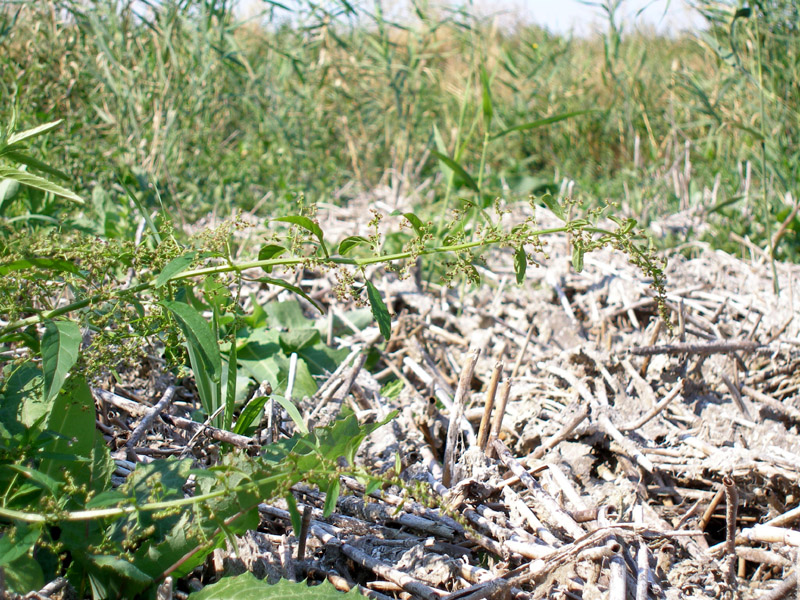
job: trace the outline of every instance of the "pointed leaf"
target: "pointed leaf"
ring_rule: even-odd
[[[3,155],[10,160],[44,172],[64,180],[69,180],[69,176],[64,172],[49,165],[33,157],[27,155],[21,152],[7,150]]]
[[[283,280],[270,277],[262,277],[257,280],[258,281],[282,287],[302,297],[312,304],[321,314],[325,314],[324,309],[312,298],[304,291],[302,289]]]
[[[58,120],[37,126],[24,131],[15,133],[9,136],[7,140],[7,145],[15,144],[48,132],[56,128],[64,121],[60,119]]]
[[[11,272],[21,270],[32,268],[32,267],[57,271],[68,272],[83,277],[83,275],[75,264],[69,261],[62,259],[27,257],[28,258],[19,259],[10,263],[0,265],[0,276],[4,276]]]
[[[527,268],[527,256],[523,246],[520,246],[515,253],[514,258],[514,265],[516,277],[516,281],[518,285],[521,285],[524,281]]]
[[[258,256],[258,261],[265,260],[269,260],[278,256],[279,256],[288,250],[283,246],[275,244],[266,244],[260,248]]]
[[[240,575],[225,577],[219,581],[191,594],[188,600],[229,600],[233,598],[240,600],[301,600],[305,598],[317,600],[341,600],[348,596],[352,598],[362,598],[356,588],[345,594],[339,591],[329,581],[324,581],[321,585],[309,587],[306,582],[291,582],[284,579],[273,585],[258,579],[251,572],[246,572]]]
[[[557,199],[553,198],[550,194],[546,194],[541,197],[542,202],[546,205],[548,209],[556,215],[560,220],[565,221],[565,216],[563,208],[558,202]]]
[[[388,341],[391,335],[391,317],[388,310],[377,289],[371,281],[367,280],[366,282],[368,298],[370,303],[373,315],[378,324],[380,331],[384,338]]]
[[[292,401],[285,398],[285,397],[277,395],[273,395],[273,397],[286,411],[299,431],[303,434],[307,434],[309,431],[299,411]]]
[[[493,108],[490,90],[490,84],[488,74],[483,64],[480,69],[480,75],[482,91],[482,108],[485,125],[488,131],[493,115]]]
[[[581,272],[583,268],[583,261],[584,249],[574,244],[572,251],[572,263],[574,268],[577,272]]]
[[[359,245],[366,245],[371,244],[369,240],[361,236],[351,236],[342,240],[339,244],[338,248],[338,252],[340,255],[344,255],[353,248]]]
[[[341,485],[338,476],[336,476],[326,491],[326,497],[323,509],[323,517],[328,518],[335,510],[340,491],[340,487]]]
[[[240,435],[244,435],[246,431],[253,423],[265,405],[269,400],[269,396],[260,396],[250,400],[241,413],[233,429],[233,432]]]
[[[319,226],[312,220],[310,218],[298,215],[289,216],[272,219],[272,221],[283,222],[294,224],[307,230],[313,234],[319,241],[324,254],[328,257],[329,253],[323,238],[323,233]]]
[[[84,204],[84,200],[79,196],[73,192],[54,183],[42,177],[12,168],[0,166],[0,180],[5,179],[10,179],[16,181],[21,184],[70,200],[79,204]]]
[[[587,110],[575,111],[561,114],[514,126],[491,136],[491,139],[497,139],[513,132],[520,131],[524,131],[537,128],[564,120],[577,116],[593,112],[597,112],[596,109],[591,109]]]
[[[476,192],[480,191],[475,181],[467,172],[463,167],[450,157],[435,150],[431,150],[431,153],[456,174],[466,186]]]
[[[79,326],[75,323],[70,321],[47,321],[41,343],[42,364],[44,377],[44,384],[43,399],[46,404],[52,401],[58,394],[61,389],[70,369],[74,366],[77,360],[81,342],[81,335]]]
[[[285,497],[287,504],[293,529],[293,534],[295,538],[300,539],[300,532],[302,528],[302,516],[298,509],[296,500],[293,494],[290,491]]]
[[[173,277],[184,271],[191,265],[195,258],[197,253],[195,252],[189,252],[172,260],[166,265],[157,278],[154,285],[156,289],[162,287]]]
[[[238,367],[237,360],[236,330],[234,325],[233,338],[234,342],[230,344],[227,367],[227,378],[225,390],[225,407],[223,419],[223,428],[228,431],[231,429],[233,413],[235,408],[236,386],[236,380]]]
[[[424,232],[424,225],[420,219],[413,213],[403,213],[403,215],[409,222],[418,236],[418,237],[422,237]]]

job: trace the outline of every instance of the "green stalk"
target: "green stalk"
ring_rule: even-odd
[[[318,258],[311,257],[258,260],[240,263],[230,263],[181,272],[170,278],[169,283],[203,276],[233,272],[240,273],[253,268],[302,265],[310,262],[328,265],[350,265],[361,267],[407,259],[416,256],[459,252],[475,248],[493,245],[506,241],[506,237],[497,236],[492,238],[458,244],[428,248],[415,252],[409,251],[366,258],[354,258],[340,257]],[[135,294],[152,289],[156,282],[152,281],[121,290],[96,294],[64,306],[9,323],[0,330],[1,336],[39,322],[66,314],[112,298],[121,298],[128,294]],[[529,235],[536,236],[565,232],[570,228],[566,226],[539,230]]]
[[[773,281],[773,290],[776,295],[780,295],[780,288],[775,259],[777,239],[773,245],[771,216],[768,203],[767,180],[767,169],[765,145],[765,133],[766,115],[764,95],[763,68],[759,26],[758,8],[754,9],[756,37],[757,63],[758,70],[760,110],[761,116],[760,131],[761,135],[760,146],[762,177],[761,185],[762,189],[762,208],[770,254],[770,259]]]

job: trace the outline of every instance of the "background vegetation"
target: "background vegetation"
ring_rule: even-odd
[[[606,36],[574,40],[531,25],[502,31],[462,10],[439,9],[424,2],[410,2],[405,23],[387,21],[378,6],[355,7],[345,2],[301,4],[290,13],[277,3],[263,3],[264,13],[237,21],[228,1],[185,0],[158,3],[42,2],[6,3],[0,28],[0,112],[7,122],[15,105],[23,127],[63,118],[66,125],[40,141],[39,156],[62,168],[74,189],[88,199],[98,189],[118,217],[112,225],[124,228],[131,206],[119,184],[130,185],[150,211],[166,207],[181,227],[212,211],[225,217],[237,208],[266,216],[297,201],[342,201],[385,182],[408,191],[434,180],[417,199],[428,207],[445,201],[447,180],[430,148],[454,157],[481,185],[484,195],[522,198],[574,181],[574,196],[591,204],[609,199],[621,203],[621,211],[645,224],[654,218],[689,209],[711,228],[701,235],[731,251],[741,247],[728,231],[763,242],[792,208],[798,179],[798,36],[795,4],[784,0],[761,1],[738,13],[732,4],[699,2],[709,29],[674,37],[627,29],[617,21],[618,2],[609,2]],[[546,127],[507,135],[483,148],[484,135],[543,118],[590,109],[594,112]],[[0,212],[5,219],[34,212],[65,218],[56,207],[43,206],[24,198],[3,201]],[[483,82],[490,90],[494,118],[487,122],[482,114]],[[796,259],[793,242],[778,245],[778,257]],[[25,219],[12,228],[32,226]],[[680,229],[680,238],[696,236]]]
[[[304,480],[327,491],[326,513],[334,509],[343,455],[352,466],[358,443],[379,424],[362,425],[347,413],[328,427],[310,431],[286,392],[291,370],[298,395],[313,396],[319,378],[336,369],[347,353],[323,343],[319,326],[294,301],[260,306],[253,297],[245,314],[241,294],[245,271],[263,268],[257,283],[304,292],[282,279],[274,267],[347,268],[340,292],[368,305],[385,340],[391,336],[391,318],[365,266],[440,254],[457,255],[445,276],[474,281],[473,255],[488,244],[512,247],[518,283],[539,241],[531,221],[504,233],[485,210],[497,200],[544,202],[572,233],[574,266],[580,268],[584,252],[609,243],[626,253],[664,293],[659,261],[634,226],[651,224],[661,246],[681,244],[686,251],[702,240],[726,250],[797,260],[797,230],[800,37],[795,3],[776,0],[745,6],[700,2],[709,29],[675,38],[625,29],[616,18],[619,2],[607,3],[608,29],[604,36],[574,40],[529,25],[503,31],[460,10],[410,2],[404,22],[393,22],[375,5],[301,3],[292,10],[268,1],[259,17],[239,21],[225,0],[167,0],[157,3],[62,0],[43,3],[21,0],[0,7],[0,342],[0,566],[12,591],[27,592],[64,573],[82,598],[144,593],[168,575],[185,576],[229,536],[256,526],[258,501],[283,495],[300,525],[290,486]],[[165,370],[191,369],[199,400],[195,417],[237,434],[252,436],[268,398],[247,387],[268,381],[298,433],[252,457],[224,445],[214,470],[192,470],[192,459],[139,464],[123,486],[111,485],[115,463],[96,428],[92,387],[100,376],[120,382],[117,366],[148,353]],[[316,202],[343,203],[382,186],[410,197],[417,207],[395,248],[380,237],[325,240],[324,224],[311,220]],[[289,234],[241,249],[231,237],[240,211],[290,226]],[[192,497],[183,494],[191,476],[199,478]],[[203,232],[209,212],[222,227]],[[371,490],[383,483],[360,473]],[[617,229],[603,230],[607,215]]]

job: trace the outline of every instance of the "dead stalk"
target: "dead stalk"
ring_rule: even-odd
[[[493,408],[499,380],[503,367],[502,361],[498,361],[495,365],[486,395],[484,411],[479,428],[478,439],[478,445],[481,451],[485,452],[489,434],[489,424],[491,413]]]

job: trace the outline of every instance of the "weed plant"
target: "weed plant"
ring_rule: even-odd
[[[379,263],[405,276],[418,258],[434,261],[447,282],[480,283],[473,262],[489,247],[506,248],[520,283],[546,234],[570,233],[574,268],[581,270],[585,253],[610,244],[626,254],[664,296],[663,262],[636,224],[679,210],[704,216],[718,245],[727,246],[730,230],[760,242],[774,258],[794,258],[797,112],[795,62],[778,51],[796,46],[795,31],[781,20],[793,7],[777,1],[747,10],[722,4],[702,4],[711,28],[699,38],[660,38],[652,51],[654,34],[626,33],[616,18],[617,3],[607,4],[609,31],[601,39],[567,39],[530,26],[504,32],[478,22],[463,10],[446,11],[415,2],[413,24],[394,23],[378,9],[370,12],[342,3],[329,10],[309,2],[284,19],[277,2],[263,15],[268,21],[237,22],[227,2],[165,2],[152,6],[99,2],[17,3],[0,9],[0,87],[4,128],[0,149],[0,395],[0,564],[10,590],[24,593],[63,573],[83,596],[101,598],[150,592],[165,576],[185,576],[228,537],[256,526],[260,501],[285,496],[298,529],[300,525],[290,486],[304,480],[327,491],[326,514],[334,509],[343,470],[359,476],[371,488],[382,482],[348,467],[362,439],[381,424],[362,424],[346,413],[328,427],[310,431],[285,393],[289,356],[296,354],[299,393],[314,394],[314,376],[333,370],[343,356],[322,343],[318,330],[296,303],[241,309],[244,280],[285,288],[313,303],[303,290],[286,281],[284,268],[338,270],[341,294],[367,305],[385,340],[392,335],[391,317],[366,268]],[[121,488],[110,484],[114,464],[95,426],[93,375],[110,371],[147,350],[159,349],[168,369],[192,371],[202,416],[220,429],[251,435],[268,397],[243,395],[241,381],[270,382],[276,400],[295,421],[296,435],[264,448],[257,457],[226,449],[213,469],[193,469],[192,461],[160,460],[138,467]],[[342,200],[386,182],[407,193],[426,180],[432,183],[419,211],[404,213],[406,228],[399,237],[375,219],[373,236],[331,240],[311,209],[314,201]],[[233,217],[220,229],[190,239],[183,227],[210,211],[228,217],[236,210],[252,210],[283,230],[241,257],[230,233],[242,224]],[[503,230],[498,198],[546,205],[563,223],[544,231],[532,219]]]
[[[600,37],[574,38],[523,25],[503,31],[466,13],[412,1],[407,22],[397,23],[369,5],[298,3],[291,14],[275,3],[251,18],[235,17],[228,2],[165,2],[149,5],[65,1],[8,3],[0,13],[1,115],[8,119],[15,103],[29,126],[63,117],[70,126],[41,139],[39,153],[69,175],[79,195],[105,197],[94,204],[117,235],[135,215],[123,183],[152,214],[166,208],[180,227],[211,211],[226,217],[235,207],[265,215],[288,212],[301,195],[309,202],[342,201],[387,182],[407,194],[428,180],[427,194],[418,198],[432,215],[441,215],[462,183],[429,150],[451,157],[480,184],[483,207],[499,195],[555,192],[565,185],[581,203],[596,207],[608,199],[620,202],[622,212],[644,224],[676,211],[689,211],[708,227],[704,239],[732,251],[740,248],[730,231],[768,248],[796,200],[797,72],[798,35],[792,17],[797,8],[787,0],[769,0],[740,10],[731,2],[697,1],[708,29],[672,37],[632,28],[618,19],[620,0],[605,3],[608,30]],[[590,109],[593,113],[493,140],[492,135],[519,124]],[[776,258],[795,260],[798,220],[789,218],[775,247]],[[50,208],[2,202],[0,214],[13,218],[31,211],[82,227]],[[485,85],[491,89],[493,115],[491,132],[481,116]],[[679,230],[676,244],[692,236],[692,228]]]

